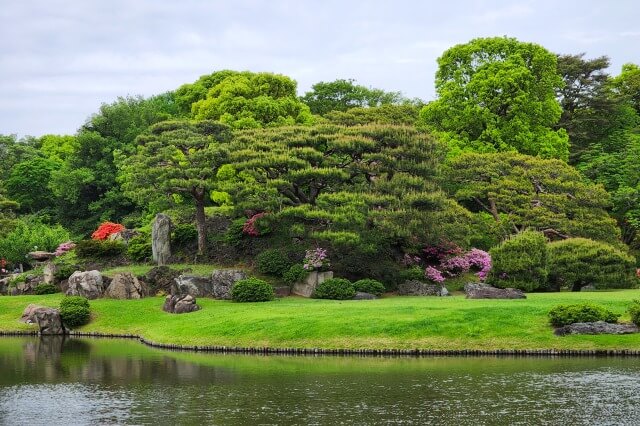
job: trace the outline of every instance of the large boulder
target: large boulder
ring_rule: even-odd
[[[38,324],[40,334],[45,335],[58,335],[65,334],[66,331],[63,325],[60,313],[57,309],[39,306],[31,304],[26,307],[20,320],[26,323]]]
[[[140,299],[145,297],[149,294],[147,287],[142,283],[130,272],[124,272],[120,273],[116,273],[112,279],[104,294],[105,297],[117,299]]]
[[[159,291],[163,291],[167,294],[171,293],[172,288],[174,284],[175,279],[181,275],[180,271],[172,269],[165,265],[161,266],[153,267],[142,279],[154,293]]]
[[[196,298],[190,295],[186,294],[187,295],[170,295],[166,297],[165,302],[163,306],[163,311],[176,314],[187,313],[195,311],[202,309],[196,303]]]
[[[85,297],[88,299],[95,299],[102,296],[104,289],[104,285],[103,278],[99,271],[96,270],[86,271],[87,272],[76,271],[69,277],[67,290],[64,292],[68,296],[80,296]]]
[[[397,295],[408,296],[448,296],[449,294],[448,290],[443,285],[428,283],[416,280],[408,280],[398,285],[397,290]]]
[[[518,289],[508,288],[505,289],[497,288],[481,283],[467,283],[464,287],[466,298],[471,299],[525,299],[526,297],[523,291]]]
[[[171,295],[190,295],[196,297],[213,297],[213,286],[211,280],[207,277],[182,274],[175,279],[171,289]]]
[[[171,220],[167,215],[160,213],[156,215],[156,216],[152,224],[152,231],[151,235],[152,241],[152,259],[159,265],[164,265],[168,262],[171,255],[170,241],[171,227],[172,227]]]
[[[355,296],[351,299],[356,300],[373,300],[378,298],[374,295],[369,293],[363,292],[356,292]]]
[[[601,321],[596,322],[576,323],[561,327],[560,327],[555,330],[555,334],[561,336],[572,334],[587,334],[591,335],[598,334],[627,334],[636,333],[639,331],[637,326],[631,323],[623,324],[608,323]]]
[[[220,270],[214,270],[211,277],[212,291],[213,297],[220,299],[231,299],[231,291],[236,282],[248,278],[245,272],[241,270],[222,269]]]
[[[312,271],[306,277],[304,281],[295,283],[291,291],[294,294],[305,297],[311,297],[317,286],[319,284],[329,279],[333,278],[333,272],[331,271],[322,272],[316,271]]]

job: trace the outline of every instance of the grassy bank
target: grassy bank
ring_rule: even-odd
[[[640,289],[608,292],[530,294],[526,300],[467,300],[462,295],[445,298],[427,297],[390,297],[372,301],[334,301],[297,298],[292,297],[265,303],[237,303],[200,298],[201,311],[180,315],[166,314],[161,309],[163,298],[124,301],[103,299],[91,301],[93,321],[79,330],[107,333],[128,333],[140,335],[155,342],[193,345],[346,348],[492,349],[640,349],[640,334],[616,336],[554,336],[547,320],[547,311],[559,303],[575,303],[587,301],[601,304],[624,316],[620,319],[629,321],[625,311],[631,300],[640,298]],[[0,330],[28,330],[31,326],[17,322],[24,308],[30,302],[56,307],[62,295],[0,297]]]

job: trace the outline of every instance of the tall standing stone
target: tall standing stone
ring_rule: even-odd
[[[161,213],[158,213],[155,218],[152,225],[152,256],[157,265],[163,265],[167,264],[171,255],[170,243],[171,223],[169,216]]]

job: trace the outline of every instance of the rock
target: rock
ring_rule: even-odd
[[[56,273],[58,269],[56,265],[53,262],[49,261],[47,262],[46,262],[44,266],[43,277],[43,282],[46,284],[53,284],[55,280],[55,273]]]
[[[111,281],[104,294],[105,297],[117,299],[140,299],[146,297],[149,292],[145,285],[139,282],[139,280],[130,272],[124,272],[122,273],[116,273]]]
[[[601,321],[596,322],[576,323],[561,327],[560,327],[555,330],[555,334],[561,336],[572,334],[627,334],[636,333],[639,331],[637,325],[628,323],[624,324],[609,323]]]
[[[291,290],[289,286],[279,286],[274,288],[274,292],[276,297],[279,298],[286,297],[290,296],[291,292]]]
[[[168,262],[171,255],[170,243],[171,223],[170,217],[159,212],[156,216],[152,224],[152,259],[159,265],[164,265]]]
[[[220,299],[231,299],[231,290],[236,282],[248,278],[245,272],[241,270],[230,270],[222,269],[220,270],[214,270],[211,277],[212,291],[213,297]]]
[[[305,297],[311,297],[317,285],[325,281],[325,280],[333,278],[333,272],[331,271],[322,272],[316,271],[311,271],[307,276],[303,282],[295,283],[293,287],[291,292],[294,294]]]
[[[104,288],[103,278],[98,270],[92,270],[87,272],[76,271],[69,277],[67,290],[64,292],[68,296],[80,296],[85,297],[88,299],[95,299],[102,296]]]
[[[595,286],[590,284],[591,285],[586,285],[582,287],[581,287],[580,291],[583,292],[587,292],[596,291],[596,287]]]
[[[35,251],[27,253],[29,254],[26,255],[33,260],[42,262],[43,261],[47,261],[55,257],[55,253],[52,253],[44,251]]]
[[[125,243],[126,244],[128,244],[129,240],[141,234],[140,233],[140,232],[135,230],[129,229],[124,229],[120,231],[109,236],[109,240],[116,241],[121,241]]]
[[[511,288],[502,289],[493,287],[482,283],[467,283],[464,287],[466,298],[471,299],[525,299],[526,297],[523,291]]]
[[[148,285],[153,292],[163,291],[168,294],[171,293],[172,286],[174,285],[174,280],[181,275],[180,271],[172,269],[165,265],[153,267],[143,278],[143,281]]]
[[[188,295],[170,295],[166,297],[165,302],[162,309],[166,312],[178,314],[193,312],[202,308],[196,304],[196,300],[194,296]]]
[[[9,285],[7,289],[7,294],[12,296],[23,295],[28,295],[35,294],[35,287],[43,282],[43,276],[26,275],[25,281],[19,282],[14,285]]]
[[[171,289],[171,295],[190,295],[196,297],[213,297],[213,288],[211,280],[207,277],[191,275],[180,275],[175,279]]]
[[[407,296],[448,296],[449,294],[448,290],[443,285],[427,283],[416,280],[408,280],[398,285],[397,294]]]
[[[26,307],[20,320],[28,323],[36,323],[39,327],[40,334],[45,335],[58,335],[65,334],[66,331],[62,323],[60,312],[56,309],[39,306],[31,304]]]
[[[355,296],[351,299],[356,300],[373,300],[378,298],[374,295],[369,293],[363,292],[356,292]]]
[[[8,291],[8,283],[10,278],[9,277],[5,277],[5,278],[0,279],[0,295],[6,295]]]

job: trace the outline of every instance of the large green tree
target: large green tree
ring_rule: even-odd
[[[439,67],[436,76],[437,100],[426,105],[421,112],[421,122],[450,143],[452,156],[462,151],[488,152],[517,151],[521,153],[566,160],[568,156],[568,139],[565,131],[552,129],[560,118],[561,108],[556,98],[556,91],[564,84],[558,72],[556,56],[537,44],[521,42],[511,37],[476,38],[465,44],[457,45],[447,50],[438,60]]]
[[[198,252],[204,254],[206,246],[206,227],[205,206],[211,191],[215,189],[219,168],[226,163],[228,152],[227,144],[231,136],[229,127],[220,123],[211,121],[190,122],[186,121],[169,121],[159,123],[151,127],[148,132],[136,138],[137,148],[135,154],[121,159],[119,177],[125,194],[139,204],[143,205],[159,198],[177,195],[191,199],[195,208],[196,227],[198,232]]]
[[[506,223],[512,234],[528,228],[533,228],[541,231],[551,238],[584,237],[614,243],[620,242],[620,232],[615,222],[606,211],[610,206],[610,197],[602,186],[585,181],[578,171],[560,160],[546,159],[514,153],[486,154],[476,154],[468,153],[455,158],[449,165],[443,176],[443,183],[455,199],[474,212],[485,212],[491,215],[495,222]]]

